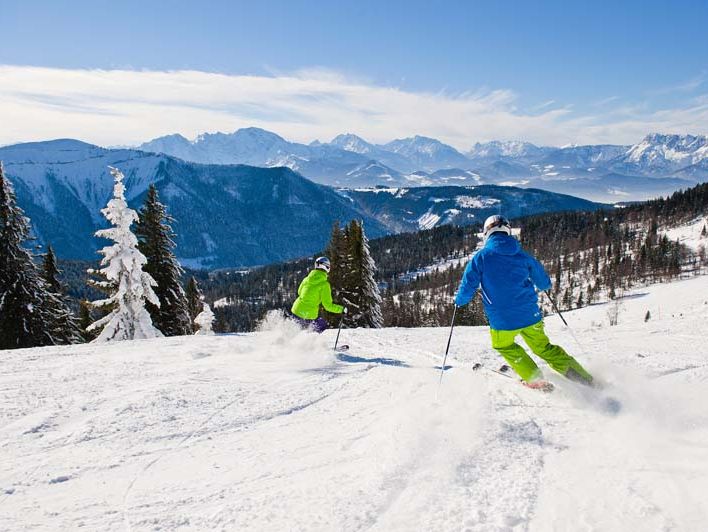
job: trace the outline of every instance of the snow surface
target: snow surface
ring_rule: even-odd
[[[456,328],[440,392],[435,396],[448,329],[343,330],[340,340],[353,347],[338,359],[331,352],[335,330],[316,337],[273,318],[259,333],[222,336],[165,338],[112,344],[56,347],[0,352],[0,530],[423,530],[427,531],[578,530],[704,530],[708,514],[708,386],[708,345],[705,324],[708,317],[708,276],[639,290],[622,300],[618,326],[607,326],[608,304],[567,313],[572,333],[553,315],[546,319],[550,337],[576,354],[624,405],[617,417],[601,411],[590,398],[594,395],[548,373],[558,387],[552,395],[529,390],[498,374],[470,369],[476,361],[494,369],[501,360],[489,347],[488,328]]]
[[[493,205],[501,203],[501,200],[496,198],[477,196],[476,197],[470,196],[461,195],[456,197],[456,203],[459,207],[464,208],[475,208],[479,209],[486,208],[493,206]]]
[[[695,251],[702,245],[708,248],[708,238],[701,236],[703,229],[708,226],[708,217],[699,217],[681,226],[660,229],[661,233],[666,235],[672,241],[678,241]]]
[[[431,208],[417,219],[418,226],[421,230],[430,229],[436,226],[441,219],[440,215],[433,213]]]

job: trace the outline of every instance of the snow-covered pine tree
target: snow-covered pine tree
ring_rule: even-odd
[[[65,297],[64,288],[59,279],[60,270],[58,268],[55,255],[51,246],[48,246],[47,252],[44,257],[42,267],[42,274],[47,290],[51,296],[46,300],[52,314],[53,322],[51,327],[53,336],[58,343],[66,344],[73,343],[80,343],[84,341],[81,330],[76,318],[70,309]]]
[[[202,301],[203,309],[197,316],[194,321],[198,328],[195,333],[195,335],[213,335],[213,324],[215,317],[213,312],[208,304],[204,301]]]
[[[0,163],[0,349],[24,348],[65,343],[53,337],[52,332],[54,320],[53,314],[47,302],[51,297],[36,267],[31,252],[22,246],[29,235],[30,223],[17,203],[13,188],[6,176]]]
[[[365,234],[363,227],[363,223],[353,220],[345,231],[348,252],[347,263],[347,270],[344,277],[344,287],[342,295],[343,304],[348,307],[349,313],[345,318],[347,325],[353,327],[379,328],[383,326],[383,318],[381,312],[381,297],[376,279],[376,266],[370,252],[368,239]]]
[[[99,253],[103,255],[100,271],[89,271],[99,275],[104,279],[91,284],[109,293],[109,297],[92,303],[94,309],[109,309],[109,313],[88,327],[87,332],[102,330],[93,342],[102,342],[159,337],[163,335],[154,326],[145,305],[146,300],[159,307],[159,301],[153,289],[156,283],[152,277],[142,269],[147,260],[137,247],[137,239],[131,230],[131,224],[137,220],[137,213],[128,207],[125,197],[125,187],[123,183],[123,175],[117,168],[109,167],[115,180],[114,196],[101,212],[114,227],[95,232],[97,237],[113,240],[114,244],[103,248]]]
[[[183,272],[173,252],[175,245],[173,238],[174,234],[170,224],[174,221],[167,213],[165,207],[159,200],[156,185],[150,184],[143,208],[139,212],[135,232],[138,239],[138,250],[148,259],[143,269],[158,283],[154,290],[160,302],[159,307],[147,302],[146,307],[155,326],[166,336],[186,335],[192,333],[192,326],[187,307],[187,299],[180,280]]]
[[[188,311],[190,318],[190,322],[194,323],[194,321],[198,315],[203,311],[203,295],[200,289],[197,281],[193,275],[187,284],[186,295]]]

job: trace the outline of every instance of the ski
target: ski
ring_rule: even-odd
[[[586,384],[568,379],[568,384],[580,393],[588,405],[598,410],[604,414],[612,416],[618,415],[622,409],[622,403],[617,399],[608,394],[602,387],[596,384]],[[504,364],[497,369],[486,367],[480,363],[476,363],[471,367],[475,371],[484,370],[510,379],[517,380],[509,373],[511,369],[508,365]],[[539,380],[529,383],[519,380],[522,385],[528,388],[537,390],[547,393],[554,391],[556,387],[553,383],[545,380]]]
[[[480,363],[475,363],[472,367],[473,371],[478,371],[482,369],[486,370],[511,379],[515,379],[513,376],[506,373],[510,368],[509,366],[503,365],[498,369],[487,368]]]
[[[542,379],[537,381],[528,382],[521,380],[518,381],[524,386],[530,389],[538,390],[547,393],[552,392],[556,387],[550,382]],[[472,368],[475,372],[481,369],[484,369],[490,372],[515,380],[515,377],[507,373],[511,370],[510,366],[503,364],[498,369],[488,368],[479,363],[475,363]]]

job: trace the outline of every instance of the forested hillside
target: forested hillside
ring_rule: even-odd
[[[708,214],[708,183],[662,199],[611,210],[546,214],[514,220],[513,225],[521,228],[521,243],[544,263],[554,282],[553,293],[562,309],[576,308],[601,300],[617,298],[625,288],[639,284],[659,282],[682,275],[693,275],[705,272],[708,225],[700,229],[702,236],[688,244],[676,241],[666,231],[691,222],[701,225]],[[371,253],[379,269],[378,276],[383,298],[383,313],[386,326],[435,326],[449,323],[452,311],[452,299],[466,262],[477,247],[479,226],[444,226],[429,230],[386,237],[370,241]],[[294,300],[298,284],[311,267],[311,258],[273,265],[246,272],[222,272],[211,276],[205,287],[207,298],[216,301],[218,326],[222,330],[252,330],[267,310],[288,308]],[[478,300],[458,314],[460,323],[481,324],[485,322]]]

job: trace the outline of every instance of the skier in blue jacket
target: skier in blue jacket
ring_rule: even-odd
[[[550,367],[570,379],[589,384],[594,379],[580,364],[561,347],[551,344],[544,331],[542,316],[535,287],[542,291],[550,289],[551,281],[540,262],[522,249],[520,243],[511,234],[510,222],[503,216],[497,215],[488,217],[484,225],[484,247],[472,257],[465,270],[455,300],[458,307],[468,304],[479,288],[481,292],[485,311],[489,322],[492,347],[498,351],[521,378],[524,384],[533,388],[548,388],[548,384],[543,378],[541,371],[533,360],[522,347],[514,341],[519,334],[535,354],[547,362]]]

